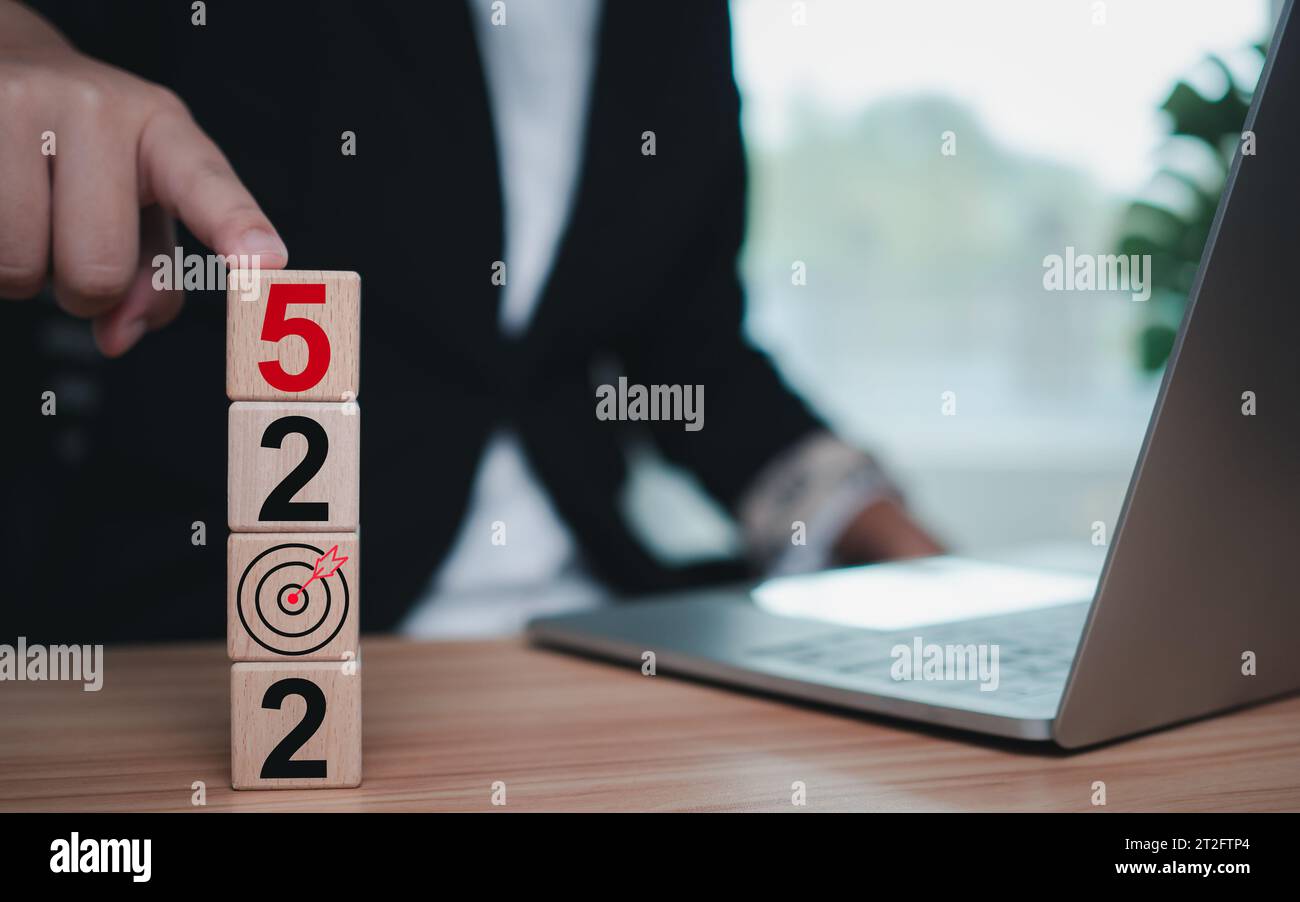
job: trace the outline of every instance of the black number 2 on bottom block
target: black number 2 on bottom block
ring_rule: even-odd
[[[263,763],[260,773],[262,779],[323,779],[327,777],[327,761],[319,759],[293,760],[292,756],[314,735],[324,721],[327,705],[325,694],[318,685],[304,678],[286,678],[273,683],[266,691],[262,700],[262,708],[278,710],[289,696],[300,696],[306,703],[306,709],[302,719],[272,750]]]

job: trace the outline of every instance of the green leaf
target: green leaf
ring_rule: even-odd
[[[1139,356],[1142,369],[1148,372],[1158,371],[1165,363],[1171,354],[1176,336],[1176,330],[1168,325],[1160,324],[1153,324],[1145,327],[1139,335]]]

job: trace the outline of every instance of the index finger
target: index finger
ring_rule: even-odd
[[[169,111],[153,116],[146,124],[140,138],[140,179],[142,204],[157,203],[180,220],[204,244],[219,255],[258,255],[262,268],[279,269],[287,264],[288,252],[278,234],[255,200],[242,183],[220,150],[186,113]]]

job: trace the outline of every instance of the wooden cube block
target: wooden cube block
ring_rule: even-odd
[[[354,402],[340,403],[270,402],[235,402],[229,408],[228,435],[228,526],[233,531],[302,532],[355,531],[358,525],[359,491],[359,406]]]
[[[227,279],[227,321],[226,372],[227,396],[232,400],[277,400],[356,401],[359,388],[360,277],[353,272],[249,270],[229,272]]]
[[[354,787],[361,783],[361,677],[358,663],[302,662],[293,664],[265,663],[239,663],[231,667],[231,723],[232,785],[234,789],[262,789],[332,787]]]
[[[355,660],[358,654],[359,586],[359,538],[357,533],[232,533],[228,540],[227,574],[228,600],[227,647],[231,661]]]

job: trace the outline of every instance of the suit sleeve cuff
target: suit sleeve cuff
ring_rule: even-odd
[[[872,457],[824,431],[818,431],[804,438],[764,467],[739,502],[737,512],[748,555],[769,574],[808,572],[829,566],[832,562],[832,550],[845,528],[862,509],[877,501],[902,497],[894,483]]]

